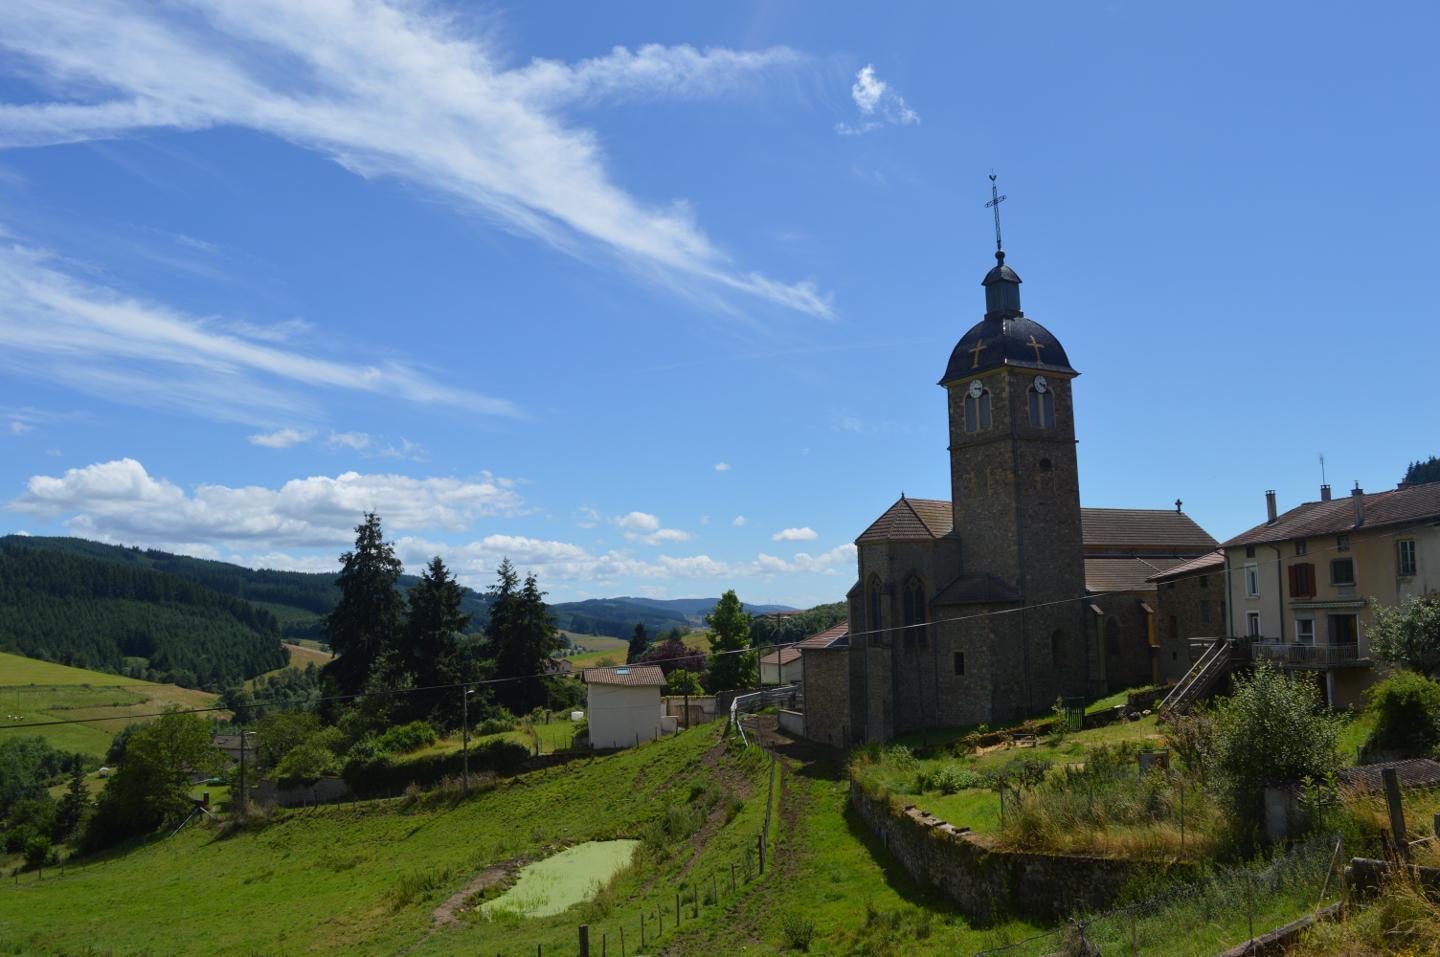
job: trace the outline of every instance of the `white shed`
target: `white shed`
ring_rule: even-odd
[[[797,647],[778,648],[764,655],[760,660],[760,679],[762,685],[784,685],[802,681],[803,668],[802,653]]]
[[[661,694],[667,683],[660,667],[637,665],[587,669],[584,674],[588,694],[589,736],[592,748],[614,748],[630,746],[659,737],[662,731],[674,730],[675,719],[664,714]]]

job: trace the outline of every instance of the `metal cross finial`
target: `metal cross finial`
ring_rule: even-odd
[[[994,210],[997,252],[1003,252],[999,211],[999,204],[1005,201],[1008,197],[998,194],[996,183],[997,175],[992,172],[989,176],[992,186],[992,200],[984,205]]]

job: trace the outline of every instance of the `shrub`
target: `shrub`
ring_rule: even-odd
[[[814,920],[800,912],[786,912],[781,919],[781,929],[787,945],[792,949],[808,953],[816,931]]]
[[[1189,713],[1170,712],[1164,719],[1163,726],[1168,743],[1186,769],[1196,776],[1203,785],[1213,773],[1217,750],[1217,738],[1218,728],[1214,715],[1206,709],[1196,708]]]
[[[436,731],[427,721],[418,720],[405,724],[392,727],[379,736],[376,742],[377,749],[394,754],[402,754],[417,750],[434,744],[437,739]]]
[[[1217,706],[1216,768],[1223,779],[1227,797],[1236,821],[1263,821],[1263,795],[1265,786],[1294,783],[1306,776],[1324,780],[1341,766],[1337,746],[1341,719],[1326,712],[1316,684],[1303,678],[1293,678],[1263,662],[1247,677],[1236,677],[1234,695]]]
[[[1397,752],[1409,758],[1429,755],[1440,743],[1440,683],[1412,671],[1400,671],[1372,687],[1367,693],[1367,707],[1376,717],[1376,724],[1366,743],[1367,748],[1389,752]]]
[[[495,715],[475,724],[472,729],[472,736],[484,736],[503,733],[513,730],[518,722],[516,716],[501,707]]]
[[[281,788],[288,789],[309,785],[324,777],[336,774],[339,770],[339,763],[331,752],[322,746],[312,743],[306,743],[291,749],[280,762],[276,769],[276,780]]]
[[[29,838],[24,845],[24,857],[26,866],[32,868],[40,867],[51,862],[53,856],[51,844],[48,838],[42,835],[36,835]]]
[[[917,789],[922,792],[934,790],[946,795],[952,794],[965,789],[986,787],[986,780],[981,775],[957,764],[944,764],[921,771],[917,779]]]

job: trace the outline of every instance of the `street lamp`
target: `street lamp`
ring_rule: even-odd
[[[475,691],[462,685],[462,735],[463,767],[463,786],[464,794],[468,796],[469,790],[468,751],[468,745],[470,738],[470,734],[468,722],[468,697]]]

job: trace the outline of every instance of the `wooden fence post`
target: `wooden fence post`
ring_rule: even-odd
[[[583,924],[579,926],[579,942],[580,952],[579,957],[589,957],[589,940],[588,925]]]
[[[1382,780],[1388,804],[1392,839],[1396,853],[1403,859],[1408,861],[1410,857],[1408,834],[1405,823],[1402,799],[1396,770],[1391,766],[1381,770]]]

